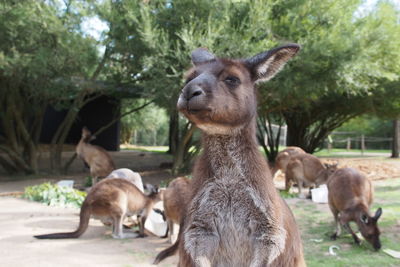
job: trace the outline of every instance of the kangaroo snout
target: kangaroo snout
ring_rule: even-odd
[[[189,84],[183,89],[178,101],[178,109],[180,110],[195,111],[199,111],[205,109],[206,104],[205,97],[206,96],[204,91],[199,85],[195,84]]]

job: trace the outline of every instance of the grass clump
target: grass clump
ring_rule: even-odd
[[[24,192],[23,197],[30,200],[39,202],[44,203],[50,206],[56,206],[69,207],[80,208],[86,196],[86,193],[69,187],[55,185],[50,183],[43,183],[43,184],[32,186],[26,187]]]

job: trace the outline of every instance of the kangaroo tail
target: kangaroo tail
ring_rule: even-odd
[[[79,226],[77,230],[73,232],[57,233],[41,235],[37,235],[33,237],[40,239],[56,239],[73,238],[77,238],[83,234],[86,230],[88,227],[90,217],[91,213],[91,209],[85,199],[80,212],[80,219]]]
[[[179,245],[180,240],[183,233],[184,225],[183,219],[180,224],[179,232],[178,235],[177,239],[173,245],[160,252],[156,257],[153,263],[153,264],[157,264],[159,263],[166,258],[173,255],[177,252]]]

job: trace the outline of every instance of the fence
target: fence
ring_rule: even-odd
[[[385,137],[372,137],[363,135],[363,134],[359,135],[349,132],[333,132],[325,141],[326,146],[328,150],[334,148],[340,148],[348,150],[354,149],[358,149],[362,151],[367,150],[390,150],[392,146],[393,138]]]

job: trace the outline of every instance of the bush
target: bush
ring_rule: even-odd
[[[50,183],[43,183],[43,184],[32,186],[26,187],[23,197],[30,200],[35,201],[41,202],[51,206],[55,206],[70,207],[80,208],[86,196],[86,193],[69,187],[55,185]]]

